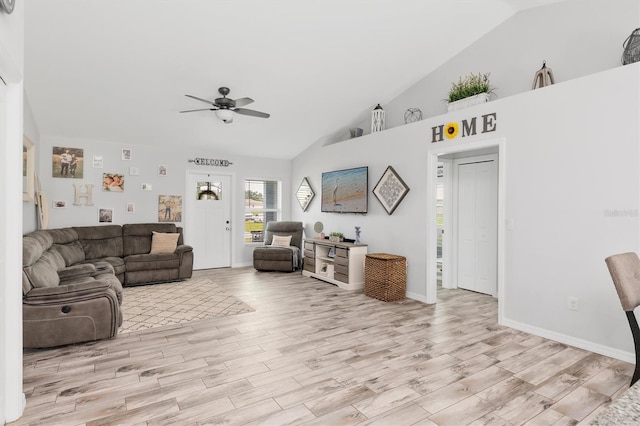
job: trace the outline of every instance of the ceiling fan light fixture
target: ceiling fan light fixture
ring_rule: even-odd
[[[226,109],[219,109],[215,111],[216,116],[221,120],[226,123],[230,123],[233,122],[234,113],[232,110]]]

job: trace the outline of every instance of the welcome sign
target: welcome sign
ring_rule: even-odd
[[[456,122],[450,122],[450,123],[432,127],[432,139],[431,143],[435,143],[444,141],[445,137],[450,140],[454,139],[458,136],[463,137],[472,136],[477,134],[478,130],[482,133],[487,133],[496,131],[497,127],[497,114],[496,112],[463,120],[460,123]]]

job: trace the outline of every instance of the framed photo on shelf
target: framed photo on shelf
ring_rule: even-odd
[[[393,213],[410,189],[393,168],[393,167],[389,165],[374,188],[373,193],[385,209],[390,216]]]

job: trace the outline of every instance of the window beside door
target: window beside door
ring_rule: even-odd
[[[245,181],[245,243],[262,243],[264,240],[264,228],[268,222],[280,220],[281,212],[281,184],[279,181],[257,180],[249,179]]]

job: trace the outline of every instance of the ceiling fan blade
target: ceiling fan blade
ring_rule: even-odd
[[[262,112],[249,109],[239,108],[235,108],[234,111],[235,112],[239,114],[244,115],[252,116],[262,118],[269,118],[270,114]]]
[[[196,109],[190,110],[178,111],[181,113],[191,112],[202,111],[215,111],[218,109],[216,108],[206,108],[202,109]]]
[[[235,106],[238,107],[246,106],[247,105],[254,102],[254,100],[250,98],[246,97],[242,98],[240,98],[235,100]]]
[[[204,99],[191,95],[186,94],[185,96],[201,101],[212,105],[214,105],[216,104],[212,101],[211,101]]]

